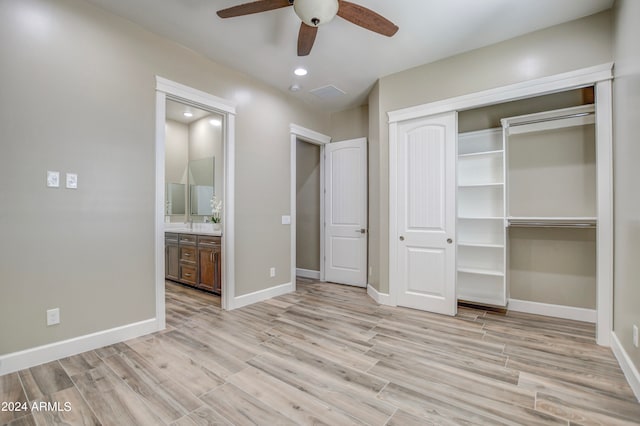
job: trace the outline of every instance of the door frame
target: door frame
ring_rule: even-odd
[[[156,302],[156,318],[158,329],[162,331],[166,326],[165,297],[164,219],[165,177],[165,138],[166,100],[170,99],[198,105],[221,114],[225,117],[225,125],[223,133],[223,153],[224,175],[222,238],[222,309],[229,310],[235,295],[235,237],[234,233],[235,211],[235,121],[236,108],[234,102],[230,101],[156,75],[155,142],[156,182],[155,207],[155,262]]]
[[[397,297],[398,285],[394,285],[393,274],[395,263],[393,246],[397,232],[397,207],[394,202],[397,198],[396,190],[397,184],[397,127],[399,122],[453,111],[459,111],[590,86],[595,86],[596,104],[596,128],[597,208],[598,225],[597,234],[597,263],[596,340],[599,345],[610,346],[613,327],[613,168],[612,95],[613,62],[487,90],[388,112],[389,122],[389,292],[389,303],[397,306]]]
[[[291,123],[290,126],[290,174],[290,198],[291,256],[291,281],[294,292],[296,288],[296,232],[297,216],[296,212],[297,200],[297,141],[300,140],[315,145],[319,146],[320,150],[320,252],[320,281],[324,282],[325,278],[325,268],[323,259],[325,254],[324,239],[324,163],[324,146],[331,142],[331,137],[307,128]]]

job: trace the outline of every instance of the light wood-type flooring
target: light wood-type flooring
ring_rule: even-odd
[[[167,282],[167,329],[162,332],[85,353],[0,377],[0,400],[33,402],[70,403],[71,411],[0,412],[0,424],[23,425],[225,425],[430,425],[640,425],[640,408],[610,350],[594,344],[594,325],[517,313],[502,314],[462,307],[457,317],[447,317],[408,309],[379,306],[361,289],[299,279],[297,292],[230,312],[221,311],[217,297]]]

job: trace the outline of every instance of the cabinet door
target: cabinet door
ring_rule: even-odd
[[[178,244],[166,243],[165,250],[165,275],[167,279],[175,280],[179,280],[180,271],[179,264],[179,248]]]
[[[213,248],[208,247],[198,249],[199,270],[198,283],[198,287],[210,291],[214,291],[214,269]]]

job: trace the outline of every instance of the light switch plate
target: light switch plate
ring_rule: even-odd
[[[57,171],[47,171],[47,187],[55,188],[59,187],[60,183],[59,178],[60,180],[60,173]]]
[[[284,225],[292,224],[291,223],[291,216],[287,215],[283,215],[281,219],[281,223]]]
[[[67,173],[66,176],[66,188],[71,189],[77,189],[78,185],[78,178],[77,174],[73,173]]]

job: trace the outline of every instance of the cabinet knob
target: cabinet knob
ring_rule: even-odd
[[[450,238],[449,238],[446,240],[448,244],[452,244],[453,242],[454,241]]]

